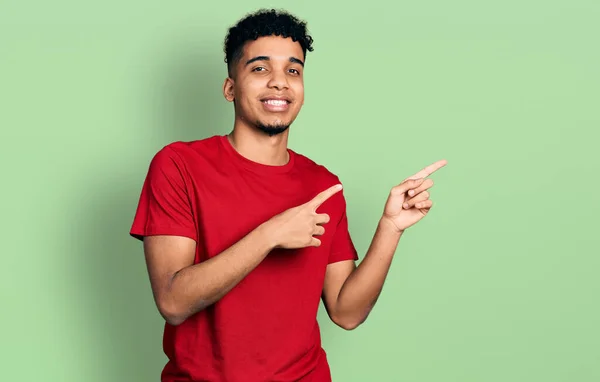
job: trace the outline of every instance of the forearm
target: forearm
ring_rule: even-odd
[[[172,313],[170,321],[174,324],[178,324],[190,316],[204,309],[219,300],[255,269],[274,247],[265,225],[261,225],[223,252],[203,262],[184,268],[173,276],[167,291],[167,296]]]
[[[376,302],[381,292],[400,239],[402,235],[387,221],[382,218],[379,222],[371,244],[363,260],[359,265],[350,275],[344,283],[339,293],[335,307],[335,313],[339,320],[349,323],[345,326],[356,327],[365,320]]]

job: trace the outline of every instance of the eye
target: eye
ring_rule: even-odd
[[[267,70],[263,67],[257,67],[251,70],[254,71],[261,71],[261,69]]]
[[[295,73],[294,74],[300,75],[299,74],[301,73],[296,69],[291,69],[289,70]]]

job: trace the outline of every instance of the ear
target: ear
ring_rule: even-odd
[[[230,102],[233,102],[235,98],[234,89],[234,82],[232,78],[231,77],[227,77],[224,82],[223,87],[223,94],[226,100]]]

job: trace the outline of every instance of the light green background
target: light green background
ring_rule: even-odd
[[[305,107],[291,130],[290,147],[326,165],[345,182],[351,233],[362,256],[366,251],[390,187],[428,164],[445,157],[449,165],[434,175],[433,211],[403,237],[382,296],[367,322],[355,331],[345,332],[328,321],[322,310],[319,316],[335,382],[366,381],[397,382],[591,382],[600,380],[600,318],[598,160],[600,89],[600,4],[596,0],[544,1],[474,1],[396,2],[376,0],[361,3],[312,1],[278,3],[308,21],[317,49],[307,58]],[[161,347],[162,323],[152,300],[140,243],[127,235],[150,157],[170,141],[199,139],[229,132],[232,125],[232,108],[220,94],[225,71],[221,44],[227,27],[248,11],[275,3],[238,1],[220,2],[183,1],[0,2],[0,33],[1,251],[0,380],[64,382],[157,381],[165,360]]]

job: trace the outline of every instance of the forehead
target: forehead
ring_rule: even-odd
[[[247,42],[244,47],[243,59],[247,60],[257,56],[267,56],[274,60],[283,60],[288,61],[290,57],[293,57],[302,60],[304,60],[302,48],[298,42],[294,42],[291,38],[286,38],[278,36],[265,36],[252,41]]]

